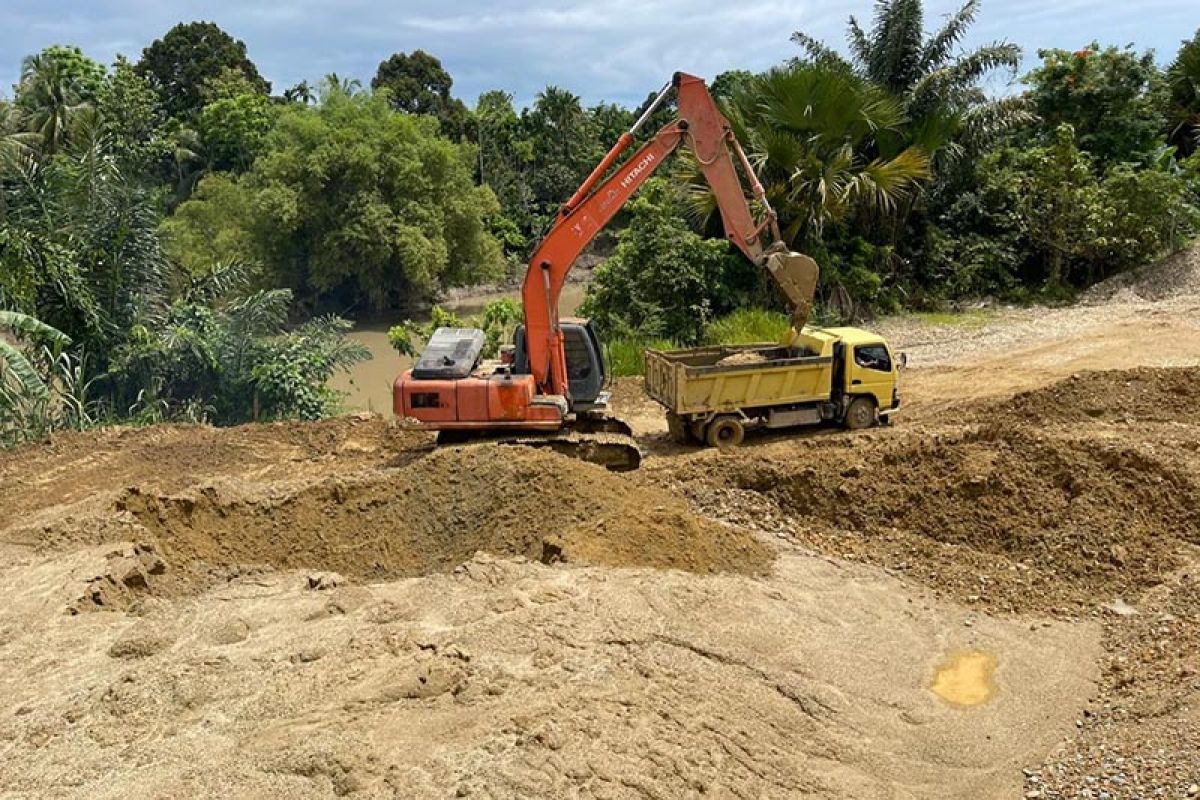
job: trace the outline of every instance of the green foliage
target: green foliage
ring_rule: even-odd
[[[115,414],[141,415],[149,421],[174,416],[225,424],[291,417],[314,419],[336,412],[340,398],[324,385],[334,372],[371,357],[363,346],[346,338],[352,323],[333,317],[317,317],[293,329],[286,324],[292,295],[286,290],[247,291],[248,272],[238,264],[225,264],[191,280],[188,288],[165,310],[161,324],[139,328],[117,349],[110,371],[138,388],[136,396],[126,396],[129,408],[115,407]]]
[[[606,341],[604,345],[605,357],[610,375],[614,377],[631,377],[645,375],[645,353],[646,349],[667,350],[675,349],[680,346],[670,339],[634,336],[632,337],[621,337]]]
[[[512,341],[516,326],[523,322],[523,306],[519,301],[511,298],[501,298],[487,303],[475,323],[485,332],[485,343],[482,353],[483,358],[493,358],[497,356],[501,345]]]
[[[452,78],[437,58],[421,50],[416,50],[410,54],[396,53],[380,64],[371,84],[372,89],[386,89],[391,106],[406,113],[429,115],[438,119],[442,134],[460,140],[467,132],[469,112],[461,101],[451,96]]]
[[[855,17],[849,19],[848,43],[852,58],[849,63],[827,45],[798,30],[791,39],[803,48],[810,62],[852,73],[900,102],[908,120],[904,134],[897,140],[895,132],[884,136],[885,149],[897,150],[901,143],[917,144],[947,172],[952,171],[964,158],[982,149],[1012,128],[1030,119],[1020,103],[1007,99],[989,99],[979,86],[980,81],[998,69],[1014,74],[1021,60],[1020,47],[1003,41],[967,51],[956,51],[980,11],[980,0],[969,0],[936,31],[926,36],[923,3],[918,0],[878,0],[873,28],[864,31]]]
[[[209,168],[215,170],[230,170],[239,172],[247,170],[261,151],[265,140],[272,127],[274,115],[268,99],[260,94],[240,94],[214,100],[203,107],[197,120],[197,131],[202,141]]]
[[[1186,157],[1200,148],[1200,29],[1191,40],[1184,41],[1175,59],[1166,71],[1168,98],[1166,113],[1168,128],[1168,142],[1176,147],[1181,157]]]
[[[404,356],[414,358],[419,355],[417,338],[422,336],[421,329],[412,320],[405,320],[395,325],[390,327],[387,332],[388,341],[397,352]]]
[[[164,250],[174,263],[182,265],[189,274],[200,274],[215,264],[233,261],[244,261],[257,264],[260,257],[253,232],[256,228],[252,221],[259,219],[252,195],[241,187],[237,177],[226,174],[213,174],[202,180],[189,200],[178,207],[173,215],[163,220],[160,226]]]
[[[56,429],[82,426],[90,421],[81,399],[79,363],[66,350],[72,341],[65,334],[33,317],[19,312],[0,310],[0,447],[7,447],[42,436]]]
[[[1073,126],[1080,148],[1092,154],[1101,166],[1118,162],[1143,160],[1156,148],[1164,120],[1151,91],[1160,76],[1152,52],[1137,54],[1132,48],[1102,47],[1093,44],[1075,52],[1058,49],[1039,50],[1043,64],[1024,78],[1030,86],[1029,95],[1051,139],[1062,124]]]
[[[84,56],[78,48],[54,46],[23,59],[20,82],[16,86],[14,106],[16,113],[13,123],[28,135],[21,142],[37,149],[43,155],[51,155],[62,148],[74,119],[92,107],[104,78],[104,68]]]
[[[487,230],[485,220],[499,209],[490,189],[472,185],[473,150],[468,145],[455,145],[435,135],[432,122],[391,112],[382,95],[348,94],[339,87],[327,91],[316,107],[293,105],[282,110],[251,169],[235,181],[226,180],[209,190],[210,177],[202,180],[196,196],[181,206],[171,233],[178,255],[186,262],[189,243],[201,243],[215,232],[226,241],[250,241],[246,256],[262,264],[269,279],[294,289],[307,299],[319,299],[336,290],[349,291],[380,308],[404,299],[426,297],[441,287],[497,278],[503,268],[499,246]]]
[[[705,239],[690,230],[682,216],[681,204],[675,188],[662,179],[650,179],[630,206],[630,223],[620,234],[615,255],[598,268],[580,312],[594,319],[609,338],[635,335],[674,338],[684,342],[696,342],[708,321],[743,303],[757,288],[757,269],[732,253],[725,241]]]
[[[1054,297],[1148,261],[1184,243],[1200,223],[1188,180],[1171,168],[1140,169],[1132,165],[1118,165],[1098,179],[1091,156],[1077,148],[1070,125],[1062,125],[1048,146],[1028,148],[1007,148],[990,155],[981,166],[979,189],[962,197],[944,227],[965,233],[939,240],[935,251],[941,260],[962,265],[956,279],[964,283],[958,289],[987,290],[1021,294],[1026,286]]]
[[[158,94],[163,107],[169,115],[177,119],[187,119],[198,112],[206,103],[205,84],[214,80],[228,80],[227,70],[232,70],[244,77],[257,94],[268,95],[271,85],[261,77],[255,65],[248,57],[245,44],[233,38],[214,23],[203,21],[177,24],[162,37],[144,49],[136,68]]]
[[[123,56],[119,56],[98,90],[95,104],[104,136],[122,174],[136,179],[149,180],[157,178],[163,174],[174,149],[174,143],[156,93]]]
[[[485,336],[485,343],[481,355],[484,359],[497,357],[501,345],[512,340],[516,326],[523,321],[523,311],[520,301],[510,298],[499,298],[486,304],[479,315],[465,322],[454,313],[436,305],[432,307],[430,321],[422,324],[409,320],[405,320],[389,329],[387,334],[390,344],[402,355],[415,358],[420,354],[419,342],[427,340],[440,327],[452,328],[473,327],[483,330]]]
[[[260,360],[250,368],[250,377],[262,403],[260,414],[268,419],[285,418],[318,419],[334,413],[340,408],[340,395],[327,386],[327,381],[339,370],[370,358],[370,353],[363,345],[348,341],[345,335],[353,328],[350,321],[333,317],[319,317],[305,323],[298,329],[276,337],[259,346]]]
[[[705,327],[701,340],[703,344],[746,344],[781,341],[792,325],[789,315],[774,311],[753,307],[738,309],[727,315],[713,321]]]
[[[779,215],[785,241],[798,247],[819,240],[826,226],[860,214],[879,219],[893,216],[900,204],[913,196],[930,176],[928,154],[918,146],[907,146],[894,153],[881,153],[881,135],[885,132],[901,133],[905,120],[903,108],[894,98],[855,75],[823,63],[799,63],[754,77],[736,94],[727,111],[738,139],[751,155],[769,199]],[[694,210],[704,218],[714,215],[715,201],[694,164],[685,173]]]
[[[105,70],[103,66],[85,55],[79,47],[71,46],[53,45],[25,59],[21,82],[16,87],[16,101],[19,106],[28,103],[36,107],[37,102],[33,95],[43,88],[36,86],[36,82],[51,74],[72,94],[77,102],[91,103],[95,101],[105,78]]]

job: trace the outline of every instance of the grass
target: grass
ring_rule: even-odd
[[[785,314],[757,309],[740,309],[707,325],[704,330],[701,344],[742,344],[779,341],[790,327],[789,318]],[[673,340],[647,337],[627,337],[612,340],[604,346],[611,376],[616,377],[644,375],[645,365],[644,351],[648,349],[669,350],[687,346]]]
[[[963,311],[948,311],[910,312],[908,316],[927,324],[948,327],[956,327],[971,330],[979,329],[987,325],[996,315],[994,311],[983,309],[971,309]]]
[[[762,342],[778,342],[790,328],[790,319],[781,313],[754,308],[748,308],[737,310],[726,316],[713,321],[704,329],[703,342],[707,344],[746,344]]]
[[[645,365],[644,350],[649,349],[669,350],[679,348],[678,343],[666,339],[648,338],[624,338],[611,341],[604,346],[610,372],[613,377],[640,376],[644,374]]]

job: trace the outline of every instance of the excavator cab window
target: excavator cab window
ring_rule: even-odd
[[[590,322],[564,321],[562,325],[569,387],[573,406],[586,406],[595,402],[605,384],[606,374],[599,340]],[[529,368],[524,326],[520,325],[514,335],[514,347],[513,374],[529,374]]]

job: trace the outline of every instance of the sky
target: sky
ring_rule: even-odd
[[[0,0],[0,96],[10,96],[23,57],[51,44],[76,44],[93,58],[108,64],[120,52],[135,60],[143,48],[179,21],[210,20],[247,44],[249,55],[278,93],[306,78],[312,83],[331,71],[369,84],[380,61],[395,52],[423,49],[439,57],[454,79],[454,94],[473,106],[480,92],[498,87],[513,94],[519,106],[530,103],[542,87],[553,83],[579,95],[589,104],[610,100],[634,106],[678,69],[708,78],[730,68],[761,70],[797,53],[788,36],[798,28],[842,49],[848,15],[870,22],[872,0],[733,0],[727,3],[711,0],[462,0],[271,0],[208,0],[202,3],[173,0]],[[1183,38],[1190,38],[1200,26],[1200,4],[1193,0],[985,0],[965,47],[1007,39],[1024,47],[1027,67],[1034,65],[1039,47],[1080,48],[1091,41],[1155,49],[1160,62],[1170,61]],[[927,25],[935,24],[960,5],[960,1],[926,0]],[[994,80],[992,90],[1004,93],[1006,80]]]

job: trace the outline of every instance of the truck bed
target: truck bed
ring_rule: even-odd
[[[832,338],[806,337],[802,347],[791,349],[772,343],[704,347],[670,351],[647,350],[645,385],[648,394],[672,413],[685,417],[759,408],[828,401],[831,393],[833,367]],[[757,356],[763,360],[752,363],[720,364],[731,357],[736,362],[741,357],[751,360]]]

